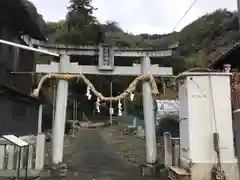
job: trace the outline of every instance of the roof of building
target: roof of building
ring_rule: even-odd
[[[42,104],[42,103],[47,101],[43,98],[45,98],[42,94],[38,97],[37,98],[29,95],[27,94],[22,93],[22,92],[11,89],[12,88],[3,87],[3,91],[1,92],[0,93],[1,94],[3,94],[11,98],[13,98],[18,99],[18,100],[27,102],[32,103]]]
[[[16,31],[17,31],[22,34],[28,35],[33,38],[35,39],[42,40],[46,40],[45,36],[44,36],[39,27],[38,22],[36,22],[27,8],[27,2],[29,1],[21,0],[0,0],[0,22],[7,23]]]
[[[235,52],[240,48],[240,42],[238,42],[236,43],[227,50],[223,52],[219,55],[216,58],[216,59],[211,62],[208,66],[210,68],[214,68],[215,66],[219,66],[219,64],[223,64],[225,62],[222,62],[228,58],[228,56],[229,56]],[[230,61],[229,64],[231,64]]]

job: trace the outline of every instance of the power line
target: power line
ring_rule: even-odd
[[[174,27],[172,31],[173,33],[175,30],[178,26],[188,13],[194,5],[195,4],[197,0],[194,0],[193,2],[187,10],[182,17],[177,23]]]

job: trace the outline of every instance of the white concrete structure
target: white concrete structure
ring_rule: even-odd
[[[217,164],[217,154],[214,148],[213,133],[219,133],[220,161],[222,168],[228,179],[235,180],[239,179],[238,167],[237,160],[234,154],[233,140],[232,123],[231,97],[230,88],[230,73],[204,73],[190,72],[188,73],[183,73],[180,77],[181,80],[179,88],[180,115],[180,166],[191,170],[192,180],[211,180],[211,171],[213,166]]]

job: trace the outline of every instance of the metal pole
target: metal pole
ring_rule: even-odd
[[[145,130],[146,150],[146,162],[149,164],[154,164],[157,162],[156,143],[155,123],[154,117],[154,113],[153,100],[150,82],[148,81],[144,81],[142,85],[143,101],[143,110],[144,116]],[[151,68],[150,58],[147,56],[145,56],[142,60],[142,73],[145,74],[150,74]]]
[[[53,130],[52,152],[52,164],[61,164],[63,161],[63,153],[64,139],[64,135],[66,119],[67,102],[68,94],[68,81],[63,79],[59,79],[61,80],[58,80],[57,92],[56,101],[56,109],[54,125]],[[64,73],[65,71],[68,67],[70,62],[70,58],[66,55],[62,55],[60,58],[59,69],[60,67],[60,72]]]
[[[110,125],[112,125],[112,101],[110,101]],[[110,97],[112,97],[112,80],[110,83]]]
[[[73,112],[72,117],[73,115],[72,120],[72,137],[74,137],[74,129],[75,115],[75,100],[73,100],[73,110],[72,114]]]
[[[52,131],[53,131],[55,120],[55,115],[56,107],[55,109],[56,105],[56,85],[54,82],[53,89],[53,102],[51,103],[53,103],[52,107],[53,105],[52,110]]]
[[[76,111],[77,101],[75,99],[75,112],[74,110],[75,116],[74,114],[75,118],[74,121],[76,121],[77,117],[76,118],[76,113],[77,109]]]
[[[42,133],[42,116],[43,110],[43,106],[41,103],[39,106],[38,120],[38,133]]]
[[[237,0],[237,4],[238,14],[237,12],[238,16],[238,27],[240,32],[240,0]]]
[[[124,122],[126,126],[127,111],[127,110],[126,107],[127,109],[126,104],[126,99],[124,99]]]
[[[59,54],[51,52],[44,50],[39,49],[27,46],[19,44],[4,40],[0,39],[0,43],[2,44],[6,44],[7,45],[16,47],[27,50],[37,52],[44,54],[50,55],[53,56],[59,57]]]
[[[78,119],[78,100],[76,100],[76,107],[75,116],[76,120],[75,118],[76,122]]]
[[[75,119],[75,100],[73,100],[73,122]]]

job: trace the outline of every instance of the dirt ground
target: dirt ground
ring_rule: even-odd
[[[106,142],[108,144],[114,149],[116,153],[121,155],[126,161],[134,165],[138,166],[145,163],[145,139],[131,135],[124,135],[124,125],[122,124],[118,124],[111,127],[106,127],[101,129],[100,132],[102,137]]]
[[[124,128],[126,128],[127,127],[120,123],[119,124],[115,124],[112,126],[106,127],[102,127],[98,128],[101,136],[104,141],[119,155],[123,157],[128,163],[130,163],[135,166],[138,166],[145,163],[145,139],[143,138],[138,137],[134,135],[124,135]],[[64,160],[67,164],[71,164],[72,155],[76,154],[76,137],[73,137],[70,135],[66,136],[65,135],[64,148]],[[51,143],[47,143],[46,147],[45,160],[45,164],[51,164],[52,145]]]
[[[130,134],[126,136],[124,132],[125,126],[122,124],[116,124],[110,127],[100,127],[92,131],[85,128],[81,129],[77,133],[76,137],[68,136],[65,137],[64,146],[64,161],[68,167],[68,176],[66,179],[72,180],[80,178],[80,177],[87,180],[93,178],[87,176],[92,175],[100,177],[104,175],[101,173],[112,172],[120,172],[124,171],[129,173],[129,169],[132,167],[135,172],[134,177],[139,173],[139,165],[145,164],[145,139]],[[45,164],[51,164],[51,143],[46,144],[46,153]],[[127,177],[132,177],[132,173],[125,178],[125,179],[129,179]],[[114,164],[119,164],[116,168]],[[113,179],[118,179],[118,177],[114,177]],[[89,172],[86,176],[85,172]],[[117,161],[114,163],[111,161]],[[123,161],[123,163],[119,162]],[[102,168],[106,168],[103,170]]]
[[[73,135],[66,135],[64,141],[64,151],[63,149],[64,154],[63,158],[65,163],[67,164],[71,164],[71,163],[74,158],[76,147],[76,142],[75,144],[76,138],[76,137],[71,136]],[[45,165],[50,165],[52,160],[52,143],[50,142],[48,143],[46,143],[45,154]]]
[[[99,128],[100,133],[103,139],[107,144],[113,148],[115,152],[123,157],[127,162],[132,164],[136,166],[138,166],[145,163],[145,139],[131,135],[124,135],[123,131],[125,126],[122,124],[117,124],[110,127],[105,127]],[[76,145],[75,140],[76,142],[76,137],[73,137],[70,135],[66,136],[65,135],[64,148],[64,160],[67,164],[71,163],[72,158],[75,153]],[[52,149],[52,145],[51,143],[47,143],[46,147],[45,160],[45,164],[51,164]]]
[[[123,126],[118,125],[116,126],[103,128],[91,129],[84,128],[79,130],[75,139],[70,136],[65,138],[64,149],[64,161],[68,167],[67,177],[65,179],[67,180],[84,179],[82,180],[103,179],[119,180],[126,179],[124,180],[137,179],[141,180],[150,179],[156,179],[154,178],[140,176],[140,173],[138,165],[144,163],[144,140],[133,136],[123,136],[122,133]],[[49,142],[48,147],[49,145],[48,155],[46,160],[51,160],[51,145]],[[48,180],[56,180],[52,178],[48,178]]]
[[[82,178],[88,180],[93,178],[89,176],[108,177],[113,177],[108,173],[119,172],[119,177],[115,175],[112,179],[132,179],[133,177],[139,179],[147,179],[145,178],[139,177],[140,174],[138,166],[145,163],[145,141],[143,138],[137,137],[133,135],[124,135],[124,127],[122,124],[118,124],[111,127],[104,127],[98,128],[92,132],[88,130],[81,129],[77,132],[76,137],[72,137],[71,135],[65,136],[64,147],[64,161],[67,165],[68,169],[68,176],[64,179],[71,180]],[[51,142],[46,144],[45,163],[47,165],[51,165],[52,153],[52,146]],[[126,172],[120,176],[120,172]],[[53,178],[45,178],[49,180],[53,180]],[[87,177],[85,173],[85,172],[87,172]]]

